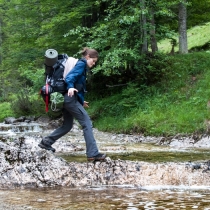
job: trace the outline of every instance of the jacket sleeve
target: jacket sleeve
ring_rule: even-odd
[[[82,74],[83,74],[86,67],[86,62],[82,61],[78,61],[75,66],[67,75],[65,81],[67,85],[67,91],[70,88],[74,88],[74,85],[75,83]]]

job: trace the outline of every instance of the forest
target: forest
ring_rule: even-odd
[[[210,47],[210,32],[205,34],[200,33],[200,38],[190,47],[189,38],[194,37],[193,32],[189,35],[188,31],[198,26],[206,26],[210,21],[210,0],[122,0],[97,0],[84,1],[68,0],[47,0],[43,1],[35,0],[0,0],[0,67],[1,75],[0,98],[0,121],[9,116],[34,115],[38,116],[46,114],[43,102],[39,96],[39,91],[44,82],[44,54],[47,49],[56,49],[60,54],[64,53],[74,57],[80,57],[79,51],[85,47],[95,48],[100,54],[100,58],[96,66],[88,75],[87,85],[88,89],[87,99],[91,102],[89,112],[95,126],[101,130],[130,133],[135,132],[153,135],[170,135],[180,133],[205,132],[207,120],[210,116],[206,106],[210,92],[208,92],[208,73],[210,69],[210,55],[208,51]],[[203,44],[199,43],[203,36],[207,38]],[[47,113],[51,118],[55,117],[53,113]],[[164,40],[168,45],[161,44]]]

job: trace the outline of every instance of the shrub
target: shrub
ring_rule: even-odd
[[[5,118],[7,117],[14,116],[14,113],[12,109],[11,108],[11,104],[8,102],[4,102],[0,104],[0,120],[1,122],[4,121]]]
[[[21,90],[17,96],[17,99],[12,102],[11,105],[11,109],[12,109],[16,116],[23,116],[36,115],[40,115],[44,113],[44,104],[42,99],[38,100],[38,95],[29,95],[28,91],[26,90]]]

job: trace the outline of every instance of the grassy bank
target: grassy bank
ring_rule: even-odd
[[[190,29],[189,28],[187,33],[188,43],[188,49],[191,50],[196,49],[200,50],[205,48],[209,48],[210,38],[209,33],[210,35],[210,24],[208,21],[208,23],[201,25],[196,26]],[[159,47],[159,51],[166,53],[169,53],[171,50],[171,40],[169,39],[163,39],[165,40],[161,40],[158,44]],[[178,44],[177,44],[174,49],[175,52],[178,52],[178,48],[179,48]],[[178,33],[176,36],[172,37],[174,39],[178,42]]]
[[[175,135],[179,133],[184,134],[190,134],[195,132],[202,133],[207,131],[206,126],[210,120],[210,52],[196,52],[183,55],[177,54],[173,56],[166,55],[161,57],[161,63],[165,63],[161,69],[160,67],[161,77],[152,85],[144,85],[137,83],[130,83],[117,93],[109,88],[106,91],[111,93],[108,97],[93,100],[87,96],[86,100],[90,102],[90,107],[88,111],[95,127],[103,131],[106,131],[120,133],[141,133],[145,135],[152,135],[156,136],[163,135]],[[0,104],[0,116],[1,120],[8,116],[15,116],[8,101]],[[42,110],[44,110],[44,104],[42,104]],[[37,96],[35,101],[38,101]]]
[[[101,101],[91,101],[90,107],[88,111],[94,122],[94,126],[104,131],[130,133],[134,132],[141,133],[148,135],[174,135],[178,133],[187,134],[197,132],[206,132],[206,123],[210,117],[210,111],[207,104],[210,99],[210,53],[204,52],[197,53],[191,53],[184,55],[166,56],[164,63],[167,62],[165,69],[162,69],[163,75],[159,82],[153,86],[145,87],[132,84],[129,85],[119,93],[100,100]]]
[[[104,131],[132,133],[134,132],[141,133],[148,135],[174,135],[178,133],[187,134],[196,132],[201,133],[207,132],[207,126],[210,119],[210,53],[209,48],[210,38],[210,22],[203,25],[194,27],[188,30],[188,48],[190,52],[195,51],[201,51],[191,53],[184,55],[175,54],[174,56],[166,56],[162,62],[167,63],[162,70],[162,76],[158,82],[152,86],[146,87],[133,84],[129,85],[119,93],[103,99],[99,101],[92,101],[89,111],[94,123],[94,126]],[[159,51],[165,53],[169,53],[171,49],[171,45],[170,40],[162,40],[159,44]],[[175,48],[175,52],[178,52],[178,44]],[[178,40],[178,34],[174,39]]]

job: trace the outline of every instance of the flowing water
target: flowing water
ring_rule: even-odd
[[[210,210],[210,186],[199,186],[195,187],[183,186],[154,186],[150,187],[146,186],[139,187],[122,185],[124,186],[101,186],[78,188],[56,188],[24,189],[0,189],[0,209],[12,209],[16,210],[21,209],[42,209],[46,210],[55,209],[66,209],[103,210],[114,209],[112,210],[124,209],[128,210],[147,209],[169,209],[173,210],[184,209],[199,209]],[[105,152],[113,159],[118,159],[153,162],[165,162],[170,161],[174,162],[207,160],[210,154],[210,150],[194,149],[173,149],[166,146],[157,146],[152,143],[148,144],[124,142],[117,141],[114,137],[112,138],[110,134],[99,132],[96,134],[99,146]],[[42,128],[35,124],[35,125],[28,128],[16,127],[7,131],[1,131],[6,136],[12,136],[24,132],[30,132],[30,135],[36,134],[41,132],[45,134]],[[68,153],[69,154],[60,153],[56,153],[57,156],[61,156],[68,161],[75,161],[82,162],[87,161],[83,150],[82,152]],[[71,141],[84,147],[84,142],[81,134],[76,134],[75,137],[71,136]],[[64,139],[69,137],[67,135]]]
[[[14,210],[23,209],[61,209],[76,210],[74,209],[83,210],[118,210],[122,209],[131,210],[145,209],[155,210],[168,209],[172,210],[187,209],[195,209],[210,210],[210,190],[204,187],[202,189],[179,187],[175,188],[164,186],[166,187],[155,186],[151,188],[136,189],[128,186],[117,187],[111,186],[109,187],[101,187],[80,189],[74,188],[41,189],[37,190],[33,189],[15,190],[1,190],[0,193],[1,209],[16,209]]]

